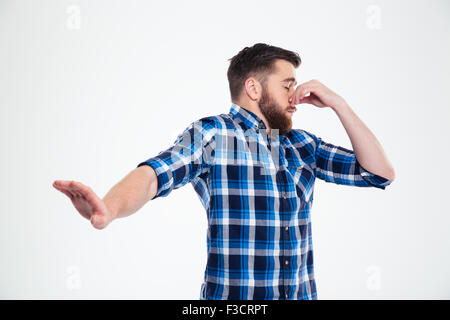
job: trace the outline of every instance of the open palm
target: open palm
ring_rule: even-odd
[[[62,180],[57,180],[53,182],[53,187],[68,196],[77,210],[84,218],[88,219],[95,228],[102,229],[106,227],[113,219],[111,214],[102,199],[99,198],[92,189],[79,182]]]

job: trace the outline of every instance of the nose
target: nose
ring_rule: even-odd
[[[294,104],[294,95],[293,94],[289,96],[289,100],[288,100],[290,105],[293,106]]]
[[[293,102],[295,90],[292,90],[292,87],[291,90],[289,92],[288,99],[290,103]]]

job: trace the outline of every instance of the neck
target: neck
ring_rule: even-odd
[[[267,133],[269,136],[270,138],[271,129],[267,120],[263,114],[262,113],[257,102],[252,102],[254,101],[248,102],[241,102],[237,101],[239,102],[232,102],[247,110],[252,112],[258,116],[264,123],[267,129]]]

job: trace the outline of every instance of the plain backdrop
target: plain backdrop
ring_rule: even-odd
[[[331,1],[99,1],[40,1],[0,0],[0,173],[0,299],[198,299],[206,263],[206,214],[191,185],[175,190],[167,197],[151,201],[132,216],[115,221],[104,230],[96,230],[75,210],[67,197],[51,186],[56,179],[79,181],[91,187],[100,197],[141,162],[168,148],[190,123],[205,116],[229,112],[231,104],[226,73],[230,58],[246,46],[262,42],[298,52],[304,62],[296,71],[298,83],[317,79],[343,97],[379,140],[396,171],[396,180],[385,190],[344,186],[316,180],[312,219],[315,273],[319,299],[450,299],[450,219],[448,205],[450,114],[450,5],[448,1]],[[322,109],[309,105],[299,105],[294,118],[294,127],[310,131],[328,142],[352,149],[351,143],[337,115],[329,108]]]

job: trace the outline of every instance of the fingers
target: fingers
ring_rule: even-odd
[[[314,93],[314,92],[318,90],[318,86],[321,84],[316,80],[310,80],[310,81],[303,83],[298,86],[297,87],[293,95],[289,100],[292,106],[298,104],[303,103],[311,103],[312,100],[308,98]]]
[[[58,180],[54,182],[53,186],[60,191],[66,194],[72,200],[82,199],[86,201],[89,206],[96,212],[100,214],[105,212],[104,208],[102,208],[102,202],[99,198],[94,192],[91,188],[79,182],[75,181],[70,181]]]
[[[308,84],[301,85],[298,91],[296,96],[297,100],[298,101],[302,99],[311,94],[312,91],[314,91],[314,87],[311,85],[307,83]]]
[[[305,97],[299,100],[298,103],[299,104],[313,104],[313,100],[314,101],[312,97],[310,96],[312,95]]]
[[[291,105],[296,105],[301,103],[302,99],[303,99],[310,94],[311,91],[309,87],[305,87],[298,87],[293,96],[289,101],[290,101]]]
[[[72,192],[72,191],[65,187],[63,186],[66,184],[59,182],[61,181],[56,181],[53,183],[53,187],[66,195],[70,198],[72,199],[76,197],[76,194]]]
[[[302,99],[306,96],[311,92],[311,87],[309,86],[305,83],[298,86],[295,91],[293,96],[291,97],[290,102],[294,105],[299,104],[301,99]]]
[[[88,187],[79,182],[73,181],[72,181],[70,185],[69,185],[72,191],[76,193],[79,197],[86,199],[88,192]]]
[[[68,193],[74,197],[82,198],[86,199],[88,194],[89,194],[90,188],[80,183],[81,182],[62,180],[55,180],[53,184],[54,187],[62,192],[63,192],[64,190],[66,195]]]
[[[68,188],[71,181],[63,180],[55,180],[53,184],[53,186],[58,187],[62,187],[67,189]]]

